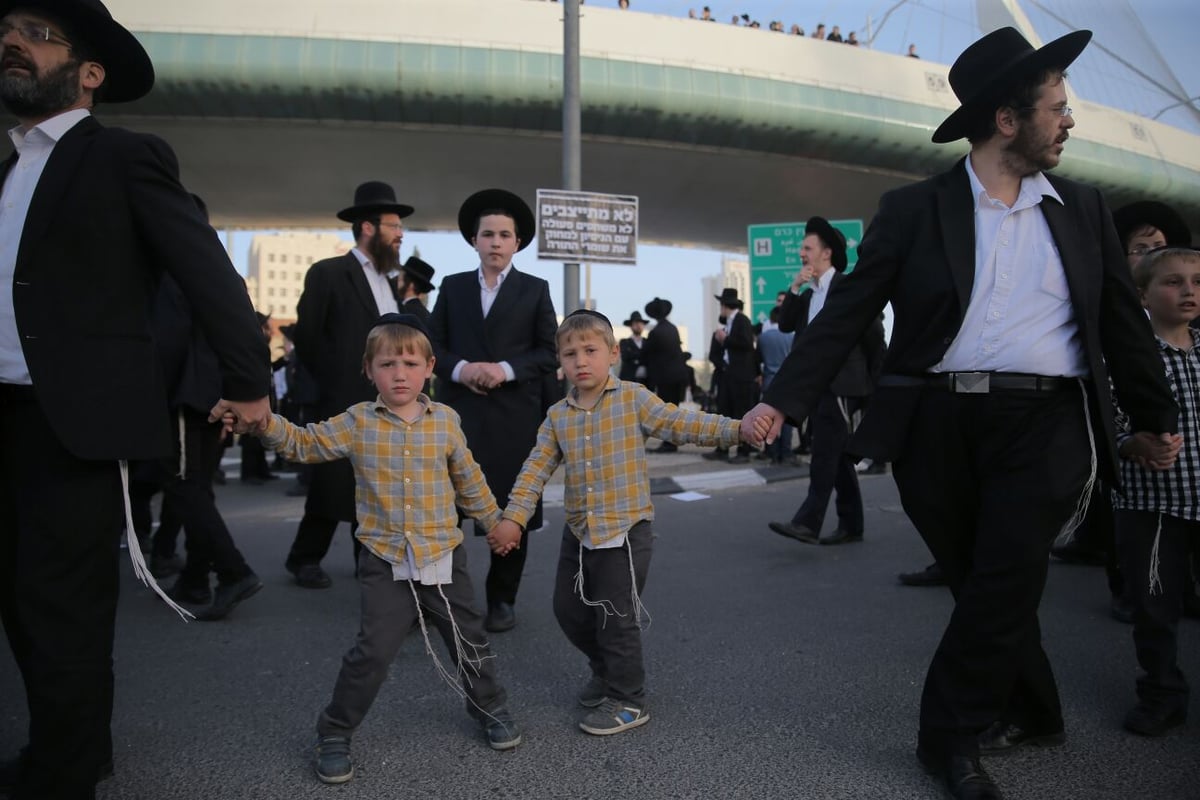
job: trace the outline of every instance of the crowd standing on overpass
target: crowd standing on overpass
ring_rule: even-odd
[[[305,512],[321,526],[315,547],[296,541],[287,562],[301,587],[328,586],[319,562],[339,520],[353,525],[363,622],[317,725],[317,776],[331,784],[351,779],[350,740],[414,623],[427,639],[426,614],[444,638],[473,714],[491,748],[516,748],[522,738],[490,661],[486,634],[511,630],[524,557],[543,485],[560,462],[567,466],[566,511],[553,608],[565,635],[589,660],[581,729],[598,736],[626,732],[647,723],[640,622],[652,537],[644,442],[760,445],[814,413],[813,460],[845,470],[848,452],[890,463],[905,506],[957,600],[926,677],[915,755],[956,799],[1002,798],[979,758],[1065,740],[1066,725],[1036,617],[1053,542],[1081,520],[1098,479],[1115,488],[1116,540],[1142,671],[1127,729],[1156,736],[1185,721],[1188,694],[1174,648],[1200,505],[1199,256],[1156,216],[1118,234],[1096,189],[1052,176],[1074,123],[1062,78],[1091,37],[1079,30],[1035,49],[1013,28],[991,32],[965,50],[949,73],[960,107],[936,129],[934,142],[970,141],[971,153],[947,172],[886,194],[860,248],[857,270],[843,278],[845,244],[821,217],[810,221],[812,271],[782,297],[777,318],[794,315],[795,343],[752,410],[754,334],[735,290],[718,295],[724,317],[711,354],[723,369],[716,416],[679,407],[690,381],[668,299],[654,298],[644,310],[656,323],[640,347],[648,387],[610,375],[620,353],[607,317],[587,309],[556,325],[548,285],[515,269],[512,258],[534,238],[533,214],[518,195],[487,188],[464,201],[458,223],[480,266],[446,278],[427,321],[404,286],[431,287],[432,266],[397,260],[408,206],[382,181],[362,183],[340,218],[353,226],[355,250],[310,269],[293,336],[321,393],[313,426],[292,426],[269,409],[269,356],[241,282],[201,210],[180,183],[174,154],[161,139],[103,126],[90,114],[97,102],[131,102],[151,91],[154,69],[142,45],[96,0],[0,1],[0,100],[17,118],[13,153],[0,167],[0,614],[27,695],[29,745],[0,767],[0,791],[22,800],[94,798],[96,783],[112,772],[113,651],[121,528],[135,531],[128,504],[128,461],[169,459],[207,469],[216,422],[259,436],[291,457],[345,467],[326,493],[314,478]],[[150,301],[167,276],[178,288],[221,378],[206,420],[170,401]],[[134,571],[168,600],[192,604],[213,567],[219,587],[201,618],[219,619],[262,587],[245,562],[216,552],[212,532],[196,538],[195,563],[170,593],[158,590],[132,540]],[[463,513],[478,520],[492,550],[485,615],[477,610],[461,546]],[[897,310],[891,349],[883,356],[876,328],[885,301]],[[838,388],[857,347],[866,363],[867,384]],[[564,397],[550,390],[557,361],[570,388]],[[851,513],[836,544],[862,539]],[[877,384],[867,414],[850,405]],[[814,473],[813,503],[829,502]],[[212,499],[206,473],[194,488]]]

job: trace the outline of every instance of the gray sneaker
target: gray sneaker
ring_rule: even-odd
[[[595,709],[586,715],[579,725],[582,730],[592,735],[613,735],[643,725],[650,720],[649,712],[642,705],[628,701],[605,698]]]
[[[581,691],[578,696],[578,701],[581,706],[587,708],[594,708],[598,706],[603,702],[607,695],[607,685],[605,681],[597,676],[593,676]]]
[[[348,781],[353,777],[354,771],[350,755],[350,737],[338,736],[326,736],[319,738],[315,748],[316,756],[316,763],[315,768],[317,776],[322,782],[329,784],[340,784]]]
[[[521,743],[522,739],[518,726],[507,708],[501,708],[478,717],[491,748],[497,750],[508,750],[516,747]]]

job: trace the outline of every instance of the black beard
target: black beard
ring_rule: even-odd
[[[376,270],[381,274],[386,274],[395,270],[399,269],[399,262],[398,255],[391,246],[384,243],[380,231],[376,231],[367,244],[367,254],[371,259]]]
[[[0,100],[11,113],[20,118],[47,117],[74,106],[81,96],[78,72],[80,62],[73,59],[43,74],[39,74],[34,66],[30,65],[30,74],[20,75],[7,72],[0,74]]]

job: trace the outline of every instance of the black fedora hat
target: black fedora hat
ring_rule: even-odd
[[[389,184],[378,181],[369,181],[359,185],[354,192],[354,204],[338,212],[336,217],[347,222],[359,222],[384,213],[394,213],[403,218],[412,214],[414,210],[413,206],[397,203],[394,190]]]
[[[824,217],[814,216],[807,221],[805,228],[805,236],[816,235],[831,251],[831,264],[836,271],[843,272],[846,268],[848,263],[847,252],[847,244],[844,234],[833,226]]]
[[[648,321],[642,317],[640,312],[634,309],[629,319],[625,320],[622,324],[628,327],[635,323],[640,323],[644,324]]]
[[[740,309],[744,308],[744,302],[738,298],[736,288],[725,287],[720,295],[714,295],[715,299],[719,301],[722,306]]]
[[[467,242],[473,244],[480,216],[490,211],[501,211],[513,217],[517,236],[520,242],[518,251],[522,250],[532,242],[536,232],[535,218],[531,209],[519,196],[506,190],[493,188],[482,190],[473,194],[464,201],[458,213],[458,222],[461,234]]]
[[[1167,204],[1157,201],[1146,200],[1132,203],[1122,207],[1113,212],[1113,220],[1123,247],[1127,245],[1129,237],[1143,226],[1150,226],[1159,230],[1163,235],[1168,246],[1181,247],[1190,247],[1192,242],[1191,231],[1182,217]]]
[[[114,103],[128,102],[141,98],[152,89],[155,78],[153,65],[145,49],[133,34],[114,20],[106,7],[98,0],[0,0],[0,18],[18,8],[36,13],[41,12],[64,27],[68,37],[90,46],[93,59],[105,68],[102,101]]]
[[[402,266],[402,270],[407,274],[412,282],[417,288],[419,293],[423,294],[433,291],[434,287],[432,280],[435,270],[431,265],[416,256],[411,256]]]
[[[673,307],[671,301],[656,297],[645,305],[644,310],[646,315],[656,320],[661,320],[666,318],[670,314]]]
[[[1093,33],[1088,30],[1073,31],[1036,50],[1015,28],[1005,27],[991,32],[969,46],[956,60],[949,72],[949,82],[961,106],[942,122],[931,137],[934,143],[948,143],[964,137],[976,115],[995,111],[1007,91],[1044,69],[1064,69],[1076,59],[1091,39]]]

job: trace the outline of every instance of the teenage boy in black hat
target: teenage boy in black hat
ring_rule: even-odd
[[[293,336],[296,356],[312,376],[318,392],[313,421],[325,420],[357,402],[373,399],[371,384],[363,379],[360,365],[362,343],[378,316],[399,311],[399,299],[393,275],[399,266],[398,255],[403,236],[403,219],[414,213],[412,206],[398,203],[392,186],[371,180],[356,187],[353,204],[337,213],[338,219],[351,224],[356,246],[346,254],[314,263],[306,273],[304,290],[297,304],[297,318]],[[356,529],[354,473],[349,461],[341,460],[312,466],[304,513],[285,563],[300,587],[326,588],[333,582],[320,563],[328,550],[339,522],[350,522],[352,536]]]
[[[846,442],[854,429],[881,369],[886,348],[882,320],[877,318],[850,352],[830,385],[821,395],[810,417],[811,439],[810,483],[806,498],[789,522],[769,522],[772,531],[808,544],[836,545],[861,541],[864,529],[864,512],[854,460],[845,451]],[[822,217],[813,217],[807,222],[800,252],[802,264],[780,308],[779,322],[781,332],[801,335],[822,310],[831,289],[843,279],[848,262],[845,236]],[[837,529],[829,537],[819,538],[830,499],[835,490],[836,494]]]
[[[221,364],[220,408],[252,423],[268,416],[268,356],[244,288],[218,239],[180,183],[175,156],[157,137],[102,126],[90,113],[97,101],[128,102],[144,96],[154,84],[153,66],[142,45],[96,0],[0,1],[0,101],[19,123],[9,132],[17,150],[0,163],[0,401],[0,619],[25,684],[30,742],[17,761],[0,765],[0,786],[23,798],[92,799],[97,778],[112,771],[113,642],[119,579],[119,539],[124,506],[122,476],[128,460],[164,458],[172,448],[167,396],[150,331],[150,299],[164,271],[177,282]],[[140,570],[140,549],[131,541],[128,553]],[[21,705],[18,698],[6,698],[5,708]]]
[[[635,310],[623,324],[630,329],[632,335],[619,341],[620,353],[620,360],[619,379],[629,381],[635,381],[643,384],[647,384],[647,371],[644,360],[644,352],[645,340],[643,336],[646,322],[639,311]]]
[[[492,493],[498,498],[507,498],[522,464],[532,448],[543,416],[543,383],[557,368],[555,349],[556,319],[547,281],[516,270],[512,257],[535,239],[534,213],[519,196],[499,188],[476,192],[461,205],[458,218],[460,233],[478,254],[478,268],[444,278],[429,323],[436,354],[439,399],[459,412],[469,447],[482,468]],[[520,548],[506,557],[493,555],[486,582],[487,614],[484,627],[491,632],[509,631],[516,623],[514,607],[527,551],[524,537]],[[539,515],[528,528],[536,530],[541,524]]]
[[[415,315],[427,325],[431,314],[422,301],[422,297],[426,296],[434,290],[432,279],[436,269],[415,255],[407,260],[401,268],[397,285],[402,312]]]
[[[1037,612],[1046,577],[1049,546],[1073,517],[1098,468],[1115,479],[1114,424],[1109,388],[1110,375],[1135,430],[1154,435],[1160,463],[1169,464],[1178,453],[1177,410],[1106,205],[1097,189],[1045,174],[1058,164],[1073,122],[1063,72],[1089,42],[1090,31],[1072,32],[1036,50],[1012,27],[991,32],[965,50],[950,70],[949,81],[962,105],[934,132],[933,142],[970,141],[970,154],[941,175],[885,194],[859,249],[857,268],[836,288],[785,362],[760,406],[745,417],[747,426],[764,413],[777,425],[809,415],[850,351],[890,300],[896,314],[892,340],[872,404],[848,448],[859,455],[890,462],[904,507],[947,577],[957,603],[929,668],[921,703],[917,757],[958,798],[1000,798],[978,757],[1028,744],[1053,744],[1065,738],[1057,687],[1041,641]]]

